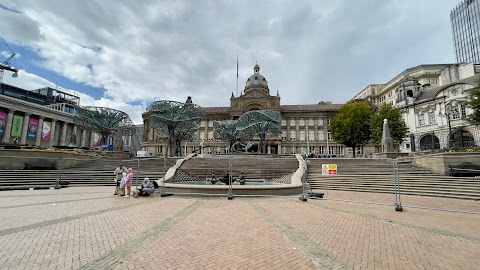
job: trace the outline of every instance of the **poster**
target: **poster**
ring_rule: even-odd
[[[38,121],[39,120],[30,118],[29,121],[27,132],[27,138],[34,139],[36,138],[36,135],[38,127]]]
[[[100,134],[98,133],[94,133],[93,144],[94,149],[95,147],[99,147],[100,145]]]
[[[44,141],[49,141],[50,139],[51,123],[52,122],[45,122],[43,123],[42,132],[42,136],[41,140]]]
[[[322,164],[322,175],[336,175],[337,173],[337,164]]]
[[[11,137],[20,137],[22,134],[23,121],[24,117],[22,116],[15,115],[13,118],[12,128],[11,133]]]
[[[4,134],[5,127],[6,123],[7,115],[5,112],[0,112],[0,136],[3,136]]]

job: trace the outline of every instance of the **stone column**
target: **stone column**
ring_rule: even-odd
[[[21,146],[22,145],[26,144],[26,142],[28,127],[31,113],[25,113],[23,124],[21,137],[20,142]]]
[[[77,127],[77,126],[74,126],[73,129],[72,134],[72,138],[74,135],[75,139],[75,143],[73,145],[69,140],[69,145],[76,146],[80,145],[78,144],[78,140]]]
[[[1,141],[4,143],[9,143],[10,141],[10,137],[12,125],[13,118],[15,111],[15,110],[10,109],[8,113],[6,123],[3,140]]]
[[[49,147],[53,147],[55,140],[55,136],[56,124],[57,120],[53,120],[52,118],[51,124],[50,135]]]
[[[62,127],[62,129],[60,137],[60,144],[61,146],[65,146],[66,144],[66,138],[68,122],[63,122]]]
[[[94,132],[91,132],[90,135],[90,143],[89,147],[93,147],[94,143]]]
[[[85,142],[86,144],[86,130],[82,130],[81,137],[81,142],[80,147],[86,147]]]
[[[39,116],[39,120],[37,130],[35,144],[36,146],[40,146],[41,142],[42,132],[43,128],[44,116]]]

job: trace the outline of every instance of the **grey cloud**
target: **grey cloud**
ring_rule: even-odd
[[[421,64],[454,61],[449,22],[449,12],[459,0],[435,1],[391,0],[333,1],[144,1],[140,3],[133,1],[30,1],[18,2],[15,8],[21,12],[16,19],[24,22],[29,31],[40,31],[31,38],[22,35],[22,27],[16,27],[9,36],[35,48],[44,59],[43,65],[75,81],[107,89],[104,96],[119,102],[145,100],[147,104],[156,98],[184,101],[189,94],[200,106],[228,106],[231,92],[235,92],[236,76],[236,55],[239,54],[240,68],[239,88],[242,89],[257,59],[270,85],[272,95],[279,89],[283,104],[302,104],[328,100],[342,104],[370,83],[383,83],[407,68]]]

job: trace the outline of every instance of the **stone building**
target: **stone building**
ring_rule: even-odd
[[[75,106],[79,104],[80,100],[77,96],[48,87],[30,91],[6,84],[0,84],[0,137],[2,144],[10,144],[15,143],[21,145],[31,145],[43,147],[64,146],[90,147],[93,145],[94,133],[86,130],[81,130],[74,125]]]
[[[268,81],[260,72],[260,66],[256,63],[253,74],[247,80],[244,90],[238,98],[231,94],[229,107],[204,107],[206,114],[206,120],[202,121],[193,141],[182,142],[182,152],[188,154],[198,149],[203,145],[205,154],[225,154],[230,152],[229,142],[215,140],[214,135],[214,121],[231,120],[237,119],[244,113],[255,110],[272,110],[280,113],[283,119],[281,124],[282,134],[276,137],[270,137],[266,139],[267,154],[279,154],[288,155],[297,153],[304,154],[318,151],[319,155],[342,156],[347,155],[345,147],[331,140],[329,129],[329,120],[338,113],[341,104],[333,104],[329,102],[320,102],[316,104],[302,105],[282,105],[279,93],[272,95],[268,86]],[[163,155],[165,151],[166,141],[159,140],[154,129],[150,128],[144,113],[144,127],[142,149],[156,155]]]
[[[468,97],[468,90],[477,86],[480,72],[480,64],[457,63],[457,64],[443,64],[421,65],[407,69],[396,76],[385,84],[371,84],[357,94],[353,99],[366,99],[378,105],[389,103],[400,108],[403,118],[409,129],[409,134],[398,148],[402,152],[415,152],[432,149],[440,149],[454,147],[467,147],[479,145],[480,135],[478,127],[471,125],[466,118],[473,112],[466,104]]]

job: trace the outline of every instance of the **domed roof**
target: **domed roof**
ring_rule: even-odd
[[[245,88],[247,88],[251,86],[260,86],[268,89],[268,83],[265,77],[259,73],[260,67],[258,64],[255,64],[254,69],[254,74],[252,75],[247,79],[246,86]]]

